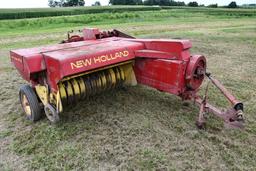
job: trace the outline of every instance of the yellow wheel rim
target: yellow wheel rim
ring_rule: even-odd
[[[22,105],[25,112],[27,116],[31,116],[31,109],[27,98],[25,94],[23,94],[22,97]]]

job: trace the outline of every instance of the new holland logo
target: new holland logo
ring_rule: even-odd
[[[80,68],[92,65],[93,64],[95,64],[109,61],[114,60],[119,58],[123,58],[128,56],[129,54],[129,52],[125,50],[124,51],[118,52],[111,54],[104,55],[91,58],[80,60],[73,62],[69,63],[71,64],[71,68],[73,69]]]

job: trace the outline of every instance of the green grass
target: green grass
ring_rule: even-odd
[[[211,8],[200,7],[194,8],[196,7],[183,7],[161,6],[163,7],[155,6],[101,6],[99,7],[76,7],[54,8],[35,8],[13,9],[1,9],[0,7],[0,20],[13,19],[35,18],[46,17],[58,16],[81,15],[88,14],[107,13],[109,14],[114,13],[118,13],[136,11],[158,11],[162,9],[165,10],[174,10],[174,14],[177,10],[189,12],[188,11],[195,13],[203,13],[211,15],[220,16],[220,15],[237,16],[255,16],[256,14],[256,10],[254,9],[246,9],[242,8],[238,9],[231,9],[219,8],[215,9]]]
[[[0,138],[4,138],[10,136],[12,132],[13,131],[7,130],[3,131],[1,131],[0,134]]]
[[[251,17],[249,16],[240,15],[245,10],[240,10],[236,11],[236,15],[212,15],[208,13],[204,12],[194,12],[195,9],[191,10],[183,9],[174,9],[170,10],[152,11],[134,12],[112,13],[89,14],[85,15],[70,16],[50,17],[30,19],[10,20],[4,20],[0,22],[0,36],[7,37],[16,35],[27,34],[31,34],[41,32],[46,32],[48,29],[51,33],[56,30],[58,32],[62,30],[67,30],[67,28],[72,28],[87,25],[87,26],[104,25],[109,25],[123,23],[136,23],[151,22],[155,22],[162,23],[160,22],[182,23],[186,22],[187,23],[200,21],[199,19],[208,19],[213,22],[220,19],[227,20],[230,18],[237,18],[237,17],[245,19]],[[206,11],[205,9],[200,11]],[[249,11],[253,13],[253,10]]]
[[[156,6],[102,6],[98,7],[78,7],[48,8],[34,8],[14,9],[1,9],[0,7],[0,20],[7,19],[14,19],[33,18],[46,17],[57,16],[78,15],[85,14],[106,13],[116,13],[132,11],[146,11],[161,10],[161,8]]]
[[[51,17],[36,19],[4,20],[0,21],[0,83],[0,130],[0,170],[97,170],[101,169],[142,170],[254,170],[256,157],[255,139],[256,129],[256,93],[256,80],[254,76],[256,72],[255,50],[256,44],[256,23],[255,16],[239,15],[240,9],[236,11],[237,15],[213,15],[208,12],[200,12],[184,9],[173,9],[169,10],[107,14],[103,13],[86,15]],[[191,102],[188,106],[184,106],[179,98],[144,86],[130,87],[124,90],[119,90],[105,93],[78,104],[61,115],[61,123],[52,126],[45,118],[34,124],[24,119],[18,99],[18,88],[25,82],[11,65],[9,61],[8,52],[11,49],[39,46],[56,43],[65,38],[65,33],[70,29],[80,29],[85,26],[96,27],[104,29],[116,28],[140,38],[182,38],[189,39],[193,42],[192,54],[204,54],[207,58],[209,71],[215,76],[245,104],[246,126],[245,130],[231,130],[225,129],[221,120],[209,114],[207,129],[203,131],[197,129],[194,124],[198,110]],[[215,88],[210,87],[209,94],[211,103],[223,107],[228,104]],[[105,17],[113,17],[112,19],[104,20]]]

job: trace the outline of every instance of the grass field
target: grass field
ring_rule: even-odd
[[[211,14],[212,15],[224,15],[222,14],[237,16],[235,15],[244,16],[254,16],[256,15],[255,10],[243,8],[235,9],[220,8],[216,9],[211,8],[193,7],[181,6],[183,7],[163,6],[133,6],[135,5],[129,6],[118,6],[114,5],[116,6],[103,6],[99,7],[95,6],[87,7],[76,7],[54,8],[32,8],[10,9],[1,9],[0,7],[0,20],[7,19],[13,19],[36,18],[45,17],[58,16],[62,16],[77,15],[86,14],[109,13],[118,13],[136,11],[158,11],[162,9],[174,10],[178,10],[177,9],[195,12]]]
[[[115,169],[122,170],[255,170],[256,166],[256,117],[255,113],[256,109],[256,55],[256,15],[242,15],[240,10],[236,11],[236,15],[216,14],[197,12],[185,9],[172,9],[172,10],[114,13],[106,13],[86,15],[51,17],[36,19],[0,20],[0,152],[0,170],[111,170]],[[194,124],[198,110],[192,103],[186,107],[177,97],[142,86],[130,87],[124,90],[113,91],[93,98],[89,101],[82,102],[61,115],[62,121],[56,125],[51,125],[46,118],[36,123],[31,123],[24,119],[18,98],[18,88],[25,83],[9,62],[8,53],[10,49],[30,47],[56,43],[65,38],[66,30],[83,28],[85,26],[106,29],[115,28],[141,38],[183,38],[190,39],[193,43],[192,53],[197,54],[203,54],[207,57],[209,70],[245,104],[246,126],[245,130],[231,130],[223,128],[223,122],[209,114],[207,129],[203,131],[197,129]],[[211,87],[209,94],[211,103],[222,106],[227,104],[220,94]],[[255,13],[254,9],[249,13]]]
[[[130,11],[128,12],[135,11],[146,11],[161,10],[161,7],[155,6],[106,6],[96,7],[90,6],[92,7],[75,7],[55,8],[34,8],[14,9],[1,9],[0,7],[0,20],[3,19],[14,19],[33,18],[46,17],[55,16],[59,16],[76,15],[85,14],[102,13],[106,13],[106,12],[110,13],[125,12]]]

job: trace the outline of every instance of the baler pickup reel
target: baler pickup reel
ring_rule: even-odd
[[[192,46],[190,40],[162,39],[138,39],[117,30],[107,31],[100,31],[94,28],[86,28],[77,32],[82,35],[72,35],[74,31],[68,32],[68,39],[59,44],[49,46],[25,49],[12,50],[10,53],[11,61],[24,79],[31,84],[20,87],[20,101],[27,118],[32,121],[37,121],[42,117],[41,106],[43,106],[46,115],[49,120],[54,123],[59,121],[59,114],[67,108],[82,100],[90,100],[90,96],[94,96],[102,92],[125,86],[134,86],[138,83],[181,97],[184,100],[190,100],[195,102],[200,107],[199,116],[196,125],[200,128],[204,128],[206,121],[206,113],[210,112],[223,119],[226,124],[233,127],[243,128],[243,104],[236,99],[221,83],[206,72],[206,58],[201,55],[190,55],[190,49]],[[209,104],[207,97],[209,84],[207,85],[204,97],[202,98],[197,95],[200,87],[205,77],[218,88],[231,103],[232,107],[225,112]]]

